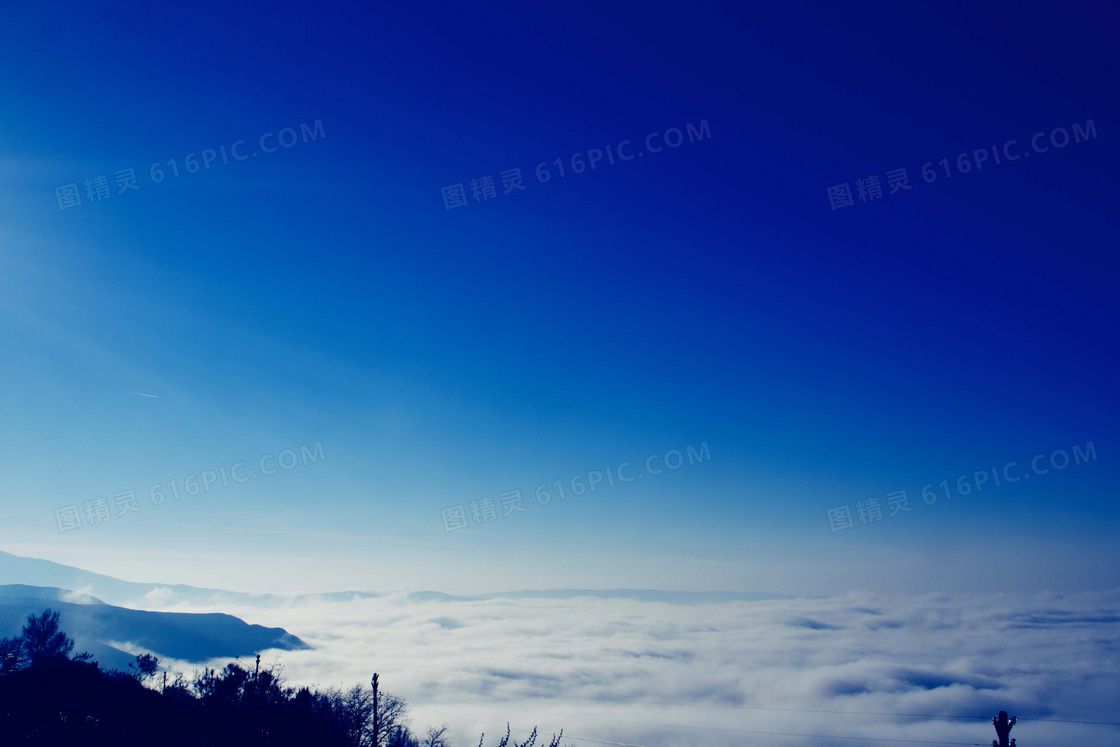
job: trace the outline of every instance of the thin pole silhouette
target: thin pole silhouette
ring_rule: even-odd
[[[373,747],[380,747],[380,741],[379,699],[379,675],[375,673],[372,679],[373,705],[373,726],[372,743]]]

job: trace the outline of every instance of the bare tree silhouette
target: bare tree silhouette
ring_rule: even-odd
[[[1008,741],[1010,732],[1017,720],[1014,716],[1009,719],[1006,711],[1000,711],[997,717],[992,718],[993,725],[999,738],[998,742],[994,740],[992,743],[993,747],[1014,747],[1015,743],[1014,739]]]

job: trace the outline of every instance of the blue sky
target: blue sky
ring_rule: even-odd
[[[265,590],[412,585],[458,592],[561,586],[631,586],[817,593],[848,588],[1116,587],[1117,392],[1117,62],[1109,35],[1119,20],[1110,8],[783,5],[775,8],[650,5],[412,5],[407,9],[219,4],[180,9],[58,3],[7,10],[0,40],[0,258],[0,490],[3,548],[127,577]],[[322,441],[325,461],[154,506],[148,487],[243,462]],[[926,506],[921,487],[1060,450],[1093,442],[1097,460]],[[536,487],[707,442],[711,460],[540,506]],[[527,510],[448,534],[440,509],[520,488]],[[60,533],[54,509],[134,489],[141,511]],[[878,496],[885,518],[832,533],[826,510]],[[627,140],[634,158],[580,171],[571,158]],[[237,143],[244,158],[188,173],[186,156]],[[318,124],[323,135],[276,148],[276,134]],[[913,511],[887,517],[886,493],[907,488]],[[488,174],[497,182],[494,199],[473,200],[469,183]],[[440,189],[464,183],[469,204],[448,211]],[[879,177],[883,197],[861,202],[856,179]],[[520,167],[525,188],[504,195],[499,172]],[[670,130],[711,135],[655,152]],[[855,204],[832,209],[827,189],[848,183]],[[90,201],[83,181],[105,175],[110,198]],[[74,183],[83,203],[61,211],[56,188]],[[911,188],[890,194],[886,172],[905,167]],[[131,167],[139,188],[118,194],[114,173]]]

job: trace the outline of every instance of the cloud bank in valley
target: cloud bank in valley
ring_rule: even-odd
[[[995,734],[983,719],[1003,709],[1023,718],[1015,734],[1036,744],[1102,743],[1120,738],[1120,729],[1037,720],[1047,718],[1118,722],[1113,708],[1120,698],[1120,592],[964,597],[939,595],[897,597],[857,594],[838,597],[679,605],[623,599],[497,599],[462,601],[419,601],[404,594],[348,601],[307,598],[280,607],[224,609],[254,623],[284,627],[314,647],[312,651],[283,653],[280,659],[291,682],[343,685],[366,683],[376,670],[386,690],[411,702],[416,726],[447,721],[460,745],[477,743],[479,731],[495,736],[499,728],[478,722],[505,723],[583,737],[652,746],[757,744],[857,744],[847,739],[786,737],[761,731],[987,744]],[[807,711],[853,711],[914,716],[845,715]],[[948,721],[921,715],[960,716]]]

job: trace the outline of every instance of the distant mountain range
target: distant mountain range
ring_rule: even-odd
[[[741,601],[747,602],[794,598],[787,595],[753,592],[700,591],[696,592],[635,589],[591,590],[570,589],[551,590],[527,590],[467,596],[458,596],[432,591],[418,592],[408,595],[414,601],[464,602],[503,599],[570,599],[582,597],[590,597],[604,599],[632,599],[645,602],[655,602],[679,605],[689,605]]]
[[[269,649],[292,651],[310,648],[302,641],[282,629],[251,625],[236,617],[224,614],[196,614],[143,611],[112,606],[97,598],[63,589],[16,584],[0,586],[0,637],[17,636],[28,616],[50,608],[60,613],[61,628],[76,642],[75,653],[87,651],[105,668],[125,670],[135,657],[117,646],[126,645],[153,652],[159,656],[198,664],[216,658],[248,657]]]
[[[0,585],[17,584],[71,590],[95,596],[111,604],[136,607],[153,606],[169,606],[181,602],[196,604],[262,606],[277,604],[287,601],[313,598],[331,601],[348,601],[354,598],[371,598],[379,595],[369,592],[338,592],[290,597],[267,594],[252,594],[178,584],[164,584],[131,582],[46,560],[23,557],[0,551]]]
[[[252,594],[178,584],[174,585],[130,582],[45,560],[22,557],[0,551],[0,584],[22,584],[67,589],[94,596],[116,605],[139,607],[150,606],[169,606],[179,602],[215,605],[268,606],[285,602],[309,600],[338,601],[378,597],[377,592],[359,591],[333,592],[289,597],[269,594]],[[408,596],[413,601],[465,602],[504,599],[571,599],[581,597],[592,597],[604,599],[632,599],[640,601],[687,605],[742,601],[747,602],[794,598],[788,595],[754,592],[702,591],[692,592],[633,589],[560,589],[556,590],[528,590],[461,596],[434,591],[415,592]]]

